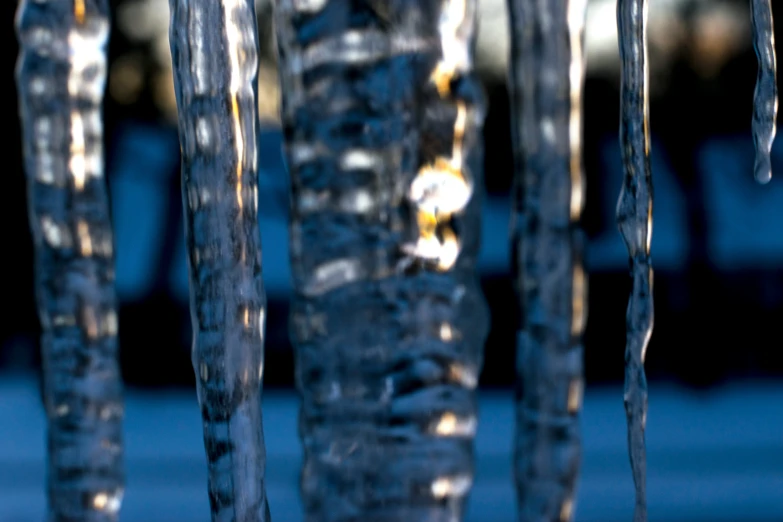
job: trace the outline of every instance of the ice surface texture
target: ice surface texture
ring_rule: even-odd
[[[774,35],[773,18],[770,0],[750,0],[754,47],[758,61],[758,73],[754,96],[754,103],[752,124],[753,136],[756,152],[754,171],[755,178],[762,183],[768,182],[772,176],[772,171],[770,154],[776,131],[776,123],[778,107],[778,98],[775,43]]]
[[[619,45],[622,69],[620,140],[625,175],[617,206],[617,223],[629,254],[632,287],[626,315],[625,383],[624,400],[628,424],[628,441],[631,464],[636,493],[634,522],[645,522],[647,518],[645,485],[646,475],[645,427],[647,410],[647,384],[644,368],[645,353],[652,333],[654,319],[652,285],[653,273],[650,258],[653,195],[650,156],[650,144],[646,23],[648,5],[646,0],[618,0],[617,11]]]
[[[586,278],[582,263],[582,235],[579,224],[583,206],[584,184],[582,164],[582,95],[584,72],[584,29],[586,2],[570,0],[509,0],[511,47],[510,91],[513,110],[512,127],[515,156],[514,199],[512,226],[515,283],[521,312],[517,357],[517,428],[515,442],[515,472],[520,522],[572,521],[581,454],[579,422],[583,387],[583,360],[582,337],[586,319]]]
[[[286,153],[292,186],[290,242],[295,291],[290,330],[296,353],[296,382],[302,398],[300,428],[305,458],[300,482],[307,521],[443,522],[461,520],[473,476],[473,439],[477,423],[475,395],[487,325],[487,312],[474,269],[478,249],[482,153],[483,95],[472,70],[476,6],[475,1],[405,0],[320,1],[280,0],[276,7]]]
[[[50,522],[92,522],[117,520],[123,492],[122,389],[117,357],[117,317],[114,284],[114,249],[103,163],[103,134],[101,110],[106,74],[106,48],[109,32],[108,2],[104,0],[23,0],[18,7],[17,28],[20,44],[17,80],[29,203],[29,218],[34,240],[37,303],[43,334],[44,397],[48,423],[48,454],[47,481]]]
[[[182,158],[182,184],[188,252],[194,339],[192,356],[202,417],[209,472],[209,491],[213,522],[258,522],[270,520],[264,485],[265,453],[261,414],[261,389],[263,370],[263,348],[266,302],[263,287],[258,219],[257,126],[256,83],[258,47],[254,0],[170,0],[171,18],[170,36]]]

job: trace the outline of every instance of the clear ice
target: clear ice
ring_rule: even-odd
[[[570,521],[573,517],[581,453],[579,422],[583,385],[583,362],[582,335],[586,320],[586,278],[582,263],[582,235],[579,224],[583,206],[583,181],[581,146],[582,120],[582,93],[585,63],[584,42],[586,0],[508,0],[511,29],[510,91],[513,110],[512,132],[515,155],[514,204],[512,224],[515,282],[521,313],[517,357],[518,384],[516,409],[515,472],[520,522]]]
[[[48,520],[54,522],[117,521],[124,488],[122,431],[123,405],[121,377],[118,364],[117,313],[114,285],[114,249],[104,170],[101,108],[106,76],[106,46],[109,34],[109,9],[107,0],[23,0],[19,5],[16,24],[20,45],[17,78],[29,207],[29,219],[35,245],[37,302],[42,331],[42,350],[45,406],[48,420],[47,490],[49,509]]]
[[[752,124],[753,137],[756,151],[756,156],[754,169],[755,179],[761,183],[768,183],[772,176],[772,172],[770,152],[776,133],[776,121],[778,109],[778,97],[776,71],[776,58],[773,19],[771,4],[771,0],[750,0],[754,47],[758,61],[758,73],[754,96],[754,104]]]
[[[292,186],[290,241],[295,291],[290,330],[296,353],[296,382],[301,395],[300,432],[304,450],[301,489],[306,521],[449,522],[461,520],[473,478],[473,440],[477,424],[475,392],[489,317],[474,268],[478,250],[482,159],[481,132],[485,110],[482,90],[473,72],[476,2],[472,0],[279,0],[276,9],[286,155]]]
[[[257,124],[256,85],[258,46],[254,0],[170,0],[171,21],[170,37],[182,159],[182,184],[191,291],[191,312],[194,339],[192,357],[203,421],[204,440],[208,463],[208,485],[213,522],[258,522],[270,520],[264,482],[266,460],[261,415],[261,390],[264,358],[263,347],[266,302],[262,279],[261,250],[258,221]]]
[[[650,245],[652,230],[652,204],[653,196],[650,160],[650,149],[646,23],[648,6],[646,0],[617,0],[618,35],[622,75],[621,98],[620,142],[625,175],[617,206],[617,223],[629,254],[632,285],[626,316],[625,382],[624,401],[628,424],[628,440],[631,465],[636,492],[634,522],[643,522],[647,520],[645,483],[646,479],[646,454],[644,437],[647,409],[647,384],[644,368],[645,353],[652,333],[654,319],[652,285],[653,273],[650,258]]]

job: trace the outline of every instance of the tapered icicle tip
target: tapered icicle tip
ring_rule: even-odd
[[[757,155],[755,162],[754,172],[754,176],[757,182],[764,185],[771,181],[772,177],[771,161],[769,155]]]
[[[777,65],[776,59],[773,14],[770,0],[750,0],[750,7],[753,38],[753,43],[758,63],[758,73],[754,95],[754,104],[752,124],[752,131],[756,154],[754,176],[759,183],[766,184],[771,180],[772,174],[770,153],[775,138],[778,109]]]

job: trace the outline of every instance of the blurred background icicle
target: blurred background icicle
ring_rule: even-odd
[[[106,76],[106,46],[109,34],[109,8],[106,0],[77,0],[23,1],[18,6],[17,27],[20,46],[17,76],[30,221],[35,246],[38,311],[42,329],[42,354],[44,373],[44,399],[48,421],[48,481],[49,521],[64,522],[117,520],[124,484],[122,433],[123,406],[121,381],[117,358],[117,319],[114,273],[113,237],[103,165],[103,130],[101,110]]]
[[[582,158],[582,94],[585,68],[584,31],[586,0],[508,0],[511,44],[509,83],[512,111],[512,130],[515,164],[512,219],[513,267],[521,312],[517,354],[517,386],[515,456],[515,472],[520,522],[572,521],[581,455],[579,421],[584,383],[582,339],[586,318],[586,277],[582,262],[582,235],[579,224],[584,202]]]
[[[482,90],[473,73],[476,2],[471,0],[366,0],[357,2],[280,0],[276,14],[286,155],[291,178],[290,244],[295,296],[292,304],[291,333],[296,352],[296,382],[301,395],[300,432],[306,456],[300,480],[307,521],[461,521],[473,479],[473,440],[477,424],[475,392],[489,318],[474,268],[478,252],[482,160],[481,131],[485,110]]]
[[[778,108],[778,97],[775,44],[772,9],[770,0],[751,0],[750,5],[754,47],[758,62],[758,73],[754,96],[754,103],[752,123],[752,128],[756,154],[754,173],[756,180],[762,183],[768,183],[772,176],[771,153],[772,146],[776,133],[776,123]]]
[[[209,467],[209,493],[213,522],[263,522],[270,519],[265,490],[265,453],[261,413],[261,388],[264,365],[263,348],[266,302],[262,279],[261,250],[258,220],[257,132],[256,79],[258,67],[258,46],[254,0],[170,0],[170,39],[182,159],[182,193],[185,210],[185,226],[190,274],[190,301],[194,336],[192,358],[204,428],[204,441]]]
[[[652,332],[654,319],[652,285],[653,273],[650,258],[652,227],[653,193],[651,172],[646,19],[648,6],[646,0],[617,0],[617,15],[619,47],[622,65],[620,132],[621,153],[625,174],[617,206],[616,215],[618,227],[628,250],[632,284],[626,315],[625,381],[624,400],[628,425],[628,444],[636,495],[634,522],[647,521],[645,428],[647,411],[647,382],[644,367],[645,355]]]

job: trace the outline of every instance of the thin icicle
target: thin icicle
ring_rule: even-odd
[[[581,407],[583,383],[583,357],[581,339],[586,317],[586,282],[582,262],[582,244],[579,223],[583,205],[583,178],[581,157],[582,95],[584,72],[584,25],[587,3],[583,0],[508,0],[512,36],[510,83],[513,111],[513,132],[515,156],[515,202],[512,228],[515,258],[514,270],[522,314],[517,353],[518,383],[515,465],[520,522],[572,521],[581,454],[578,418]]]
[[[770,0],[750,0],[754,45],[759,65],[754,97],[754,105],[752,125],[753,137],[756,150],[754,173],[756,180],[761,183],[768,183],[772,176],[772,170],[770,152],[776,133],[776,122],[778,107],[778,97],[776,71],[776,60],[773,15]]]
[[[117,316],[114,283],[113,237],[103,167],[103,132],[101,110],[106,74],[106,45],[109,33],[108,1],[102,0],[46,1],[23,1],[18,5],[17,24],[20,48],[17,76],[29,202],[29,218],[35,244],[38,309],[43,333],[44,396],[48,420],[48,484],[49,520],[55,522],[116,521],[123,494],[122,389],[117,357]]]
[[[478,246],[481,177],[481,129],[484,114],[483,95],[472,68],[476,7],[475,0],[406,0],[402,1],[280,0],[276,6],[286,150],[292,185],[291,252],[295,291],[291,330],[296,352],[297,385],[302,397],[300,428],[305,454],[301,484],[306,521],[455,522],[462,519],[473,478],[472,444],[476,426],[476,387],[487,324],[487,313],[474,269]]]
[[[634,522],[647,521],[645,484],[646,480],[646,455],[644,435],[647,409],[647,384],[644,369],[645,354],[652,333],[654,320],[652,288],[653,273],[650,260],[650,245],[652,230],[652,210],[653,194],[650,161],[650,149],[646,23],[648,6],[646,0],[618,0],[617,9],[619,46],[622,70],[620,140],[625,176],[617,206],[617,218],[618,226],[629,253],[631,273],[633,284],[626,315],[625,386],[624,400],[628,423],[628,438],[630,459],[636,491]]]
[[[171,18],[170,35],[182,157],[182,183],[190,273],[191,309],[194,338],[192,356],[203,420],[205,445],[209,468],[209,492],[213,522],[257,522],[270,520],[264,485],[265,453],[261,414],[261,394],[265,308],[258,221],[256,73],[258,54],[254,0],[170,0]]]

